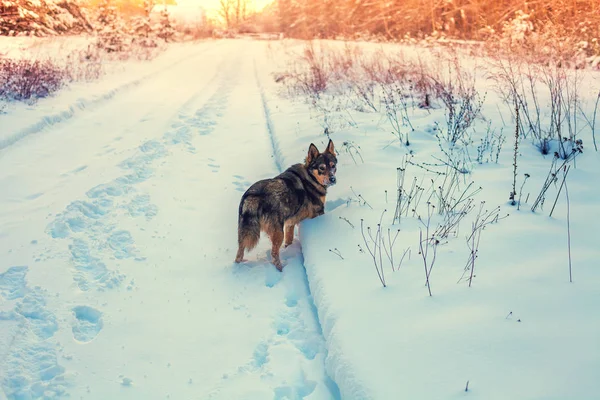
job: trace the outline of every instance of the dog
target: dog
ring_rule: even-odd
[[[293,243],[295,225],[306,219],[311,219],[323,214],[327,189],[336,183],[337,159],[333,141],[330,140],[324,152],[320,153],[316,146],[311,143],[304,164],[299,163],[292,166],[282,173],[274,178],[262,180],[255,183],[243,194],[240,202],[238,216],[238,250],[235,260],[236,264],[242,262],[245,250],[251,250],[258,244],[261,230],[266,232],[271,240],[272,246],[271,255],[274,266],[281,272],[283,267],[279,255],[280,248],[284,240],[286,247]]]

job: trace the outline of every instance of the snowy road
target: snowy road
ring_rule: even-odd
[[[510,110],[486,78],[473,83],[473,90],[488,96],[458,153],[443,150],[448,108],[440,101],[429,110],[417,106],[419,92],[406,112],[414,125],[409,148],[392,137],[384,90],[364,100],[355,89],[380,85],[377,76],[398,76],[396,84],[411,86],[412,75],[397,74],[418,64],[384,64],[373,77],[369,71],[383,55],[399,53],[399,60],[420,59],[418,68],[436,76],[444,70],[459,72],[454,55],[445,61],[433,50],[394,44],[326,42],[322,48],[293,40],[266,41],[237,39],[173,44],[155,60],[114,65],[100,81],[77,84],[33,106],[9,102],[0,117],[0,399],[306,399],[310,400],[427,399],[527,399],[600,398],[600,360],[598,307],[600,276],[598,272],[597,213],[599,157],[592,147],[594,131],[583,126],[577,136],[587,144],[563,184],[544,188],[546,177],[557,176],[555,160],[541,154],[534,139],[522,137],[518,145],[518,187],[525,201],[516,208],[507,202],[507,193],[516,180]],[[234,265],[238,203],[243,192],[253,183],[303,159],[311,142],[324,149],[327,127],[338,152],[338,184],[328,193],[324,216],[301,223],[301,241],[282,251],[283,274],[269,264],[269,241],[263,239],[246,264]],[[320,99],[304,97],[284,72],[311,71],[312,48],[332,78]],[[448,228],[431,261],[433,296],[427,294],[427,256],[420,255],[425,214],[428,225]],[[463,278],[474,262],[469,233],[485,213],[484,204],[498,217],[483,233],[472,287]],[[397,238],[377,261],[364,248],[384,235],[367,240],[362,225],[400,232]],[[597,72],[581,71],[581,105],[591,116],[600,82]],[[399,161],[407,165],[402,179],[413,184],[400,198],[405,210],[401,223],[391,216],[397,191]],[[442,177],[428,169],[443,156],[474,168],[468,175],[455,168]],[[551,115],[550,93],[540,88],[540,106]],[[456,206],[431,217],[432,202]],[[537,196],[546,197],[546,208],[530,212]],[[479,62],[468,55],[464,64],[479,71]],[[472,211],[451,211],[468,200]],[[482,71],[495,71],[496,59]]]
[[[340,397],[336,385],[325,374],[325,346],[308,287],[301,250],[297,242],[281,254],[287,266],[281,275],[267,260],[268,240],[263,240],[247,265],[233,265],[236,240],[237,206],[242,193],[253,181],[277,174],[281,159],[261,93],[261,79],[268,79],[266,43],[250,41],[203,42],[186,55],[180,55],[164,68],[123,88],[102,102],[40,132],[26,136],[15,133],[0,152],[0,196],[0,231],[2,263],[0,278],[0,387],[7,398],[51,398],[66,395],[76,399],[285,399],[327,399]]]

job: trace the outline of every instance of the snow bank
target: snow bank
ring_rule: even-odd
[[[338,184],[329,190],[326,215],[301,223],[300,234],[307,276],[329,352],[326,361],[328,375],[338,384],[343,399],[392,399],[396,398],[447,399],[469,396],[477,399],[594,398],[600,395],[597,377],[600,366],[600,321],[596,318],[600,287],[600,275],[596,267],[600,252],[593,238],[599,220],[593,208],[600,191],[592,182],[600,164],[598,154],[588,147],[569,174],[571,254],[575,282],[570,283],[567,238],[567,205],[562,191],[552,218],[548,217],[559,187],[552,187],[543,210],[533,213],[529,210],[548,172],[552,157],[545,157],[527,140],[522,141],[518,162],[519,183],[525,173],[532,175],[524,187],[523,202],[519,211],[507,202],[512,180],[511,126],[504,128],[498,111],[504,107],[489,87],[481,86],[488,94],[483,112],[508,138],[497,163],[476,164],[472,173],[464,176],[465,182],[472,180],[483,190],[473,198],[477,206],[484,200],[486,210],[500,206],[500,216],[510,215],[483,230],[472,287],[461,280],[470,252],[465,239],[470,233],[471,219],[465,220],[457,231],[439,246],[430,281],[433,297],[427,293],[423,260],[418,249],[420,227],[424,229],[424,222],[410,216],[392,225],[396,188],[396,171],[408,149],[398,146],[379,114],[350,111],[346,121],[329,119],[340,123],[331,133],[339,153]],[[302,160],[310,142],[324,149],[322,117],[300,99],[282,100],[271,76],[263,75],[266,86],[270,85],[269,107],[285,166]],[[395,267],[393,271],[383,254],[386,288],[382,287],[361,233],[361,220],[374,230],[381,219],[383,232],[400,230],[394,249]],[[415,127],[410,146],[416,162],[432,162],[431,155],[436,155],[435,123],[445,124],[443,108],[426,113],[416,112],[410,116]],[[343,142],[358,144],[364,163],[354,161],[342,146]],[[406,180],[422,179],[424,171],[409,165]],[[474,134],[475,143],[484,131],[480,128]],[[580,136],[590,144],[589,131]],[[400,268],[397,263],[407,251]],[[369,203],[359,201],[357,193]]]

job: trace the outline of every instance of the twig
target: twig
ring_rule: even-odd
[[[474,276],[475,262],[478,257],[478,250],[482,231],[487,225],[499,221],[500,206],[490,211],[483,211],[483,209],[485,202],[481,202],[479,211],[475,220],[472,224],[471,234],[466,239],[467,245],[470,251],[469,256],[462,275],[457,283],[459,283],[464,277],[467,272],[469,272],[469,287],[471,287]]]
[[[362,200],[363,204],[364,204],[370,207],[369,208],[373,209],[373,207],[363,198],[361,194],[357,194],[354,190],[352,186],[350,186],[350,188],[353,193],[359,200],[359,205],[361,200]]]
[[[513,189],[509,196],[509,200],[511,200],[511,205],[516,205],[515,196],[516,198],[516,189],[517,167],[518,146],[519,142],[519,107],[516,103],[515,106],[516,124],[515,131],[514,156],[513,159],[513,186],[512,184]]]
[[[569,280],[571,284],[573,282],[572,277],[572,269],[571,248],[571,242],[570,221],[570,204],[567,183],[566,185],[566,180],[565,183],[565,191],[567,203],[567,222],[568,242],[568,246],[569,268]]]
[[[527,180],[527,179],[531,176],[527,173],[524,174],[525,177],[522,184],[520,188],[519,197],[517,208],[517,210],[520,210],[521,200],[522,196],[523,188]]]
[[[408,247],[404,252],[402,256],[398,265],[397,270],[399,270],[407,253],[410,254],[410,247]],[[410,255],[409,258],[410,260]]]
[[[580,105],[580,111],[590,128],[592,132],[592,139],[594,146],[595,150],[598,151],[595,134],[595,127],[596,119],[598,108],[598,106],[600,102],[600,92],[599,90],[596,100],[592,117],[592,120],[590,121],[587,116],[583,111]]]
[[[420,253],[422,256],[424,263],[424,267],[426,278],[426,285],[428,289],[429,293],[429,296],[432,296],[429,279],[429,274],[427,264],[427,257],[426,253],[423,248],[422,230],[420,228],[420,243],[419,247],[420,249]]]
[[[571,166],[567,166],[563,168],[563,178],[560,186],[558,191],[550,213],[549,216],[552,217],[553,212],[555,208],[560,194],[564,185],[565,185],[567,176]]]
[[[347,218],[339,216],[339,219],[344,221],[348,223],[351,227],[353,230],[355,227]]]
[[[432,295],[430,283],[430,277],[431,271],[435,262],[437,250],[438,241],[432,238],[430,243],[429,232],[431,219],[435,206],[428,203],[428,214],[427,222],[423,223],[426,229],[426,237],[424,241],[422,234],[423,232],[421,228],[419,229],[420,235],[420,239],[419,243],[420,253],[422,257],[424,264],[426,279],[426,285],[428,289],[429,296],[433,296]],[[429,250],[430,246],[433,246],[434,255],[431,261],[428,261]],[[426,244],[425,248],[423,248],[423,242],[427,243]]]
[[[333,249],[335,250],[329,249],[329,253],[330,252],[338,256],[339,258],[340,256],[340,259],[344,260],[344,257],[342,256],[340,251],[336,248]]]
[[[396,235],[395,234],[393,241],[391,238],[391,231],[388,227],[387,234],[387,238],[388,240],[389,252],[385,240],[382,240],[383,247],[392,269],[393,272],[394,270],[393,249],[394,245],[399,234],[400,230],[397,230]]]
[[[361,219],[361,233],[366,246],[368,251],[371,256],[378,275],[380,281],[384,288],[386,287],[385,278],[382,274],[383,271],[380,272],[380,270],[379,265],[378,265],[376,256],[377,250],[377,245],[375,241],[374,246],[373,250],[372,251],[367,240],[367,238],[364,232],[364,221],[365,220]],[[362,249],[359,244],[359,249],[363,250]]]

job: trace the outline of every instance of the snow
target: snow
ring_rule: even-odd
[[[205,13],[206,15],[205,8],[193,1],[181,1],[174,5],[163,5],[161,4],[155,5],[152,11],[152,17],[158,21],[160,17],[160,12],[164,10],[168,11],[170,18],[178,24],[187,25],[200,25],[204,23]]]
[[[464,223],[457,236],[438,248],[437,260],[431,275],[432,297],[428,297],[422,258],[418,255],[419,223],[406,217],[400,224],[392,225],[396,187],[396,168],[402,165],[403,150],[388,147],[388,128],[378,115],[354,112],[331,137],[338,145],[345,140],[359,144],[364,163],[355,163],[342,151],[337,186],[328,211],[323,217],[303,223],[300,236],[308,279],[328,348],[327,371],[340,388],[341,398],[368,398],[379,399],[406,398],[433,399],[467,397],[486,399],[527,398],[593,398],[600,394],[597,378],[600,367],[599,348],[600,326],[594,310],[598,305],[600,277],[597,270],[598,247],[592,231],[600,219],[594,211],[600,190],[592,184],[600,159],[592,147],[589,129],[580,135],[587,144],[585,155],[577,159],[575,173],[567,180],[571,201],[571,228],[574,283],[569,283],[567,248],[566,205],[562,195],[553,218],[548,218],[550,200],[542,212],[531,213],[530,207],[547,173],[552,156],[543,157],[529,142],[523,140],[519,160],[519,180],[526,171],[532,176],[524,191],[531,192],[531,200],[518,211],[506,202],[511,185],[512,151],[509,135],[498,164],[476,165],[469,179],[484,189],[476,201],[486,201],[486,208],[501,207],[500,215],[512,214],[483,230],[473,287],[459,283],[469,252],[464,240],[470,223]],[[321,115],[306,119],[306,104],[280,104],[280,113],[272,118],[279,130],[297,133],[282,137],[281,147],[290,151],[286,163],[293,161],[291,150],[305,148],[311,141],[324,146]],[[382,288],[360,232],[361,221],[374,228],[387,208],[382,229],[400,230],[394,254],[398,261],[406,249],[411,249],[400,267],[394,271],[386,264],[387,288]],[[411,147],[417,160],[429,162],[438,145],[431,134],[435,121],[444,126],[444,112],[416,110],[411,111],[411,120],[417,131],[411,134]],[[488,82],[483,82],[478,89],[490,98],[482,113],[501,129],[501,119]],[[597,75],[585,76],[585,99],[593,100],[598,90]],[[423,170],[408,165],[406,182],[415,177],[422,183]],[[343,110],[328,116],[331,121],[344,121]],[[360,194],[374,209],[357,201],[355,193]],[[426,218],[426,205],[422,204],[421,215]],[[555,199],[557,186],[547,198]],[[344,260],[330,250],[339,250]],[[507,127],[505,134],[515,130]]]
[[[567,209],[563,190],[552,217],[548,215],[559,186],[551,186],[543,211],[529,211],[549,170],[551,156],[544,157],[527,139],[519,144],[519,185],[524,173],[530,173],[520,211],[507,203],[512,184],[512,120],[486,80],[478,80],[478,90],[488,92],[482,113],[507,137],[497,163],[474,164],[461,186],[472,180],[483,189],[473,197],[476,211],[483,200],[487,210],[500,207],[499,220],[483,229],[472,287],[460,280],[469,254],[466,240],[474,214],[461,223],[457,233],[439,245],[430,277],[431,298],[426,288],[423,260],[418,253],[419,231],[424,225],[411,215],[393,225],[397,171],[409,149],[415,162],[431,162],[438,149],[434,126],[444,123],[444,109],[412,110],[411,148],[399,145],[382,114],[343,108],[329,115],[339,160],[337,185],[329,189],[325,215],[302,223],[292,246],[282,250],[283,273],[269,263],[270,244],[265,236],[246,263],[234,264],[238,202],[244,191],[255,181],[269,177],[303,159],[311,142],[323,150],[328,139],[323,133],[323,118],[301,99],[282,95],[282,86],[273,79],[303,44],[286,41],[276,43],[243,39],[171,45],[169,50],[149,63],[131,63],[94,83],[76,85],[33,106],[12,105],[0,119],[0,250],[0,390],[8,399],[27,398],[317,399],[590,398],[600,397],[600,326],[596,311],[600,294],[599,251],[596,239],[599,155],[593,150],[589,129],[581,128],[585,149],[569,172],[568,182],[573,283],[569,282],[567,243]],[[361,222],[375,229],[381,218],[383,230],[400,231],[394,249],[394,271],[383,257],[387,288],[381,285],[361,233]],[[598,86],[596,74],[584,76],[583,104],[594,104]],[[422,169],[408,164],[405,181],[430,179]],[[363,162],[350,156],[343,142],[359,145]],[[474,140],[485,133],[485,121],[477,122]],[[427,203],[422,200],[417,213],[426,218]],[[378,45],[360,44],[375,52]]]
[[[82,112],[89,111],[104,104],[112,99],[117,94],[124,93],[144,82],[159,78],[164,73],[176,67],[187,59],[199,59],[211,47],[209,43],[207,46],[192,47],[187,42],[173,46],[151,63],[146,63],[132,60],[118,64],[113,64],[105,60],[107,76],[104,80],[93,82],[76,82],[53,98],[36,101],[35,106],[17,103],[10,103],[4,111],[3,122],[12,129],[0,131],[0,150],[30,135],[38,133],[58,123],[63,122]],[[59,40],[53,39],[48,47],[64,56],[67,51],[72,51],[86,46],[89,42],[84,39],[76,40],[70,46]],[[21,52],[27,56],[36,59],[48,58],[50,50],[39,50],[39,45],[27,45],[21,44]],[[6,40],[3,47],[7,54],[13,57],[19,47],[9,45]],[[59,63],[65,61],[59,57],[55,57]]]

